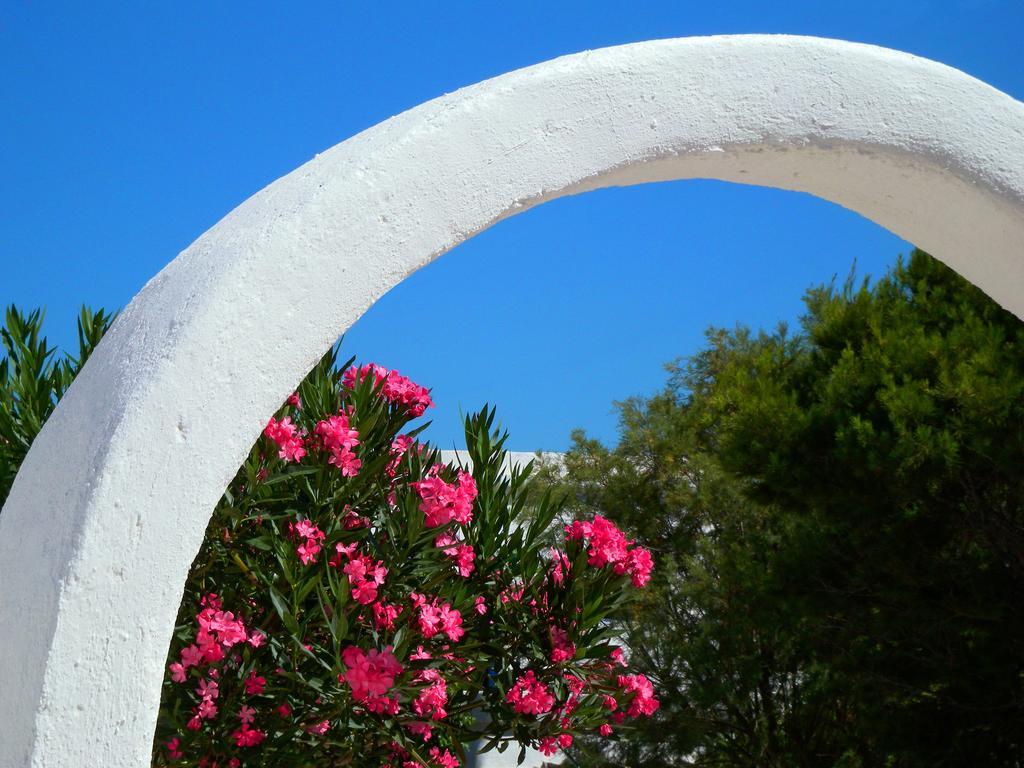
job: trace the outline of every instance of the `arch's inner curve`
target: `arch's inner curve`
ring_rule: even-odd
[[[701,177],[804,191],[851,208],[939,257],[1021,317],[1024,312],[1024,105],[952,68],[885,49],[814,38],[740,36],[659,41],[578,54],[502,76],[422,105],[330,149],[251,198],[196,241],[147,285],[121,316],[36,441],[18,476],[0,523],[0,766],[147,765],[168,642],[184,580],[216,501],[270,414],[330,343],[386,291],[417,268],[501,219],[555,197],[618,184]]]

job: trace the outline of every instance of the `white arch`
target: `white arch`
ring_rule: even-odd
[[[126,309],[40,435],[19,474],[0,522],[0,766],[144,766],[148,761],[165,655],[185,576],[215,502],[270,414],[329,344],[387,290],[419,267],[502,218],[556,197],[606,186],[699,176],[806,191],[856,211],[940,257],[1018,315],[1024,313],[1024,105],[954,69],[901,53],[843,42],[780,36],[740,36],[660,41],[583,53],[520,70],[426,103],[334,147],[244,202],[161,271]]]

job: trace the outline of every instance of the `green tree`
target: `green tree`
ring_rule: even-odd
[[[0,330],[0,340],[3,346],[3,355],[0,359],[0,506],[5,501],[17,472],[32,442],[64,393],[114,319],[113,315],[102,310],[96,311],[82,307],[77,323],[79,348],[77,356],[61,354],[42,337],[43,311],[38,309],[25,313],[12,305],[5,310],[4,326]]]
[[[661,717],[623,739],[612,755],[581,748],[579,758],[586,764],[741,766],[933,766],[1024,765],[1024,622],[1020,609],[1024,579],[1024,326],[974,287],[921,251],[877,282],[810,289],[800,333],[711,330],[705,351],[671,367],[669,386],[658,396],[621,403],[622,438],[613,451],[577,434],[561,479],[575,511],[600,510],[639,535],[664,564],[627,634],[635,661],[664,691]]]

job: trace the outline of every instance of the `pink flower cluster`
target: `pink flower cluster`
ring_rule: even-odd
[[[251,728],[248,724],[244,724],[231,735],[235,740],[236,746],[241,748],[258,746],[266,737],[266,733],[260,730]]]
[[[421,717],[428,717],[433,720],[440,720],[446,718],[447,693],[446,682],[437,669],[425,669],[417,675],[416,681],[429,683],[419,693],[413,701],[412,706],[414,712]]]
[[[467,525],[471,522],[473,503],[477,497],[478,491],[474,478],[469,474],[459,470],[455,483],[447,483],[432,470],[433,474],[421,481],[409,484],[421,497],[420,510],[424,513],[426,527],[435,527],[444,525],[454,520],[458,524]]]
[[[220,599],[214,593],[204,597],[202,603],[204,607],[196,617],[199,628],[196,634],[195,643],[183,648],[180,653],[180,662],[172,663],[170,667],[172,680],[176,682],[184,682],[188,668],[218,662],[224,658],[225,650],[241,642],[248,641],[256,647],[262,642],[262,634],[257,632],[247,635],[243,621],[232,613],[222,611]]]
[[[455,566],[458,573],[463,577],[468,577],[474,569],[475,552],[472,546],[458,541],[450,533],[444,533],[435,538],[435,547],[442,548],[445,555],[455,560]]]
[[[439,747],[434,746],[430,749],[428,753],[433,760],[442,768],[458,768],[460,764],[457,758],[446,749],[442,752]],[[415,763],[411,763],[411,768],[419,768]],[[405,768],[410,768],[408,762]]]
[[[259,677],[254,669],[247,677],[244,683],[245,690],[248,695],[258,695],[262,694],[266,684],[266,679],[260,675]]]
[[[351,428],[348,416],[344,414],[338,414],[330,417],[317,423],[314,430],[315,434],[319,437],[325,449],[330,452],[328,463],[338,468],[343,476],[355,476],[361,468],[361,462],[352,449],[360,443],[357,430]]]
[[[317,556],[321,550],[321,544],[325,538],[325,534],[315,524],[308,520],[301,520],[296,523],[289,525],[291,533],[300,539],[300,543],[295,550],[304,566],[316,561]]]
[[[460,611],[452,609],[449,603],[440,603],[437,598],[428,601],[425,595],[413,592],[409,596],[418,613],[418,626],[424,637],[428,639],[443,632],[454,642],[458,642],[466,632],[462,627],[462,619]]]
[[[357,554],[350,559],[343,569],[349,579],[353,598],[362,605],[369,605],[377,600],[378,588],[383,585],[388,571],[381,560],[374,562],[369,556],[362,554]]]
[[[547,686],[537,680],[532,670],[529,670],[518,678],[513,686],[506,695],[506,701],[511,704],[516,712],[522,714],[541,715],[550,711],[553,707],[555,699]]]
[[[565,527],[566,541],[583,540],[589,545],[588,556],[588,565],[599,568],[612,563],[615,574],[621,575],[629,574],[634,585],[639,588],[648,583],[653,566],[653,560],[648,550],[642,547],[628,548],[634,543],[627,540],[625,535],[614,523],[597,514],[592,522],[576,521]]]
[[[631,675],[619,675],[617,679],[618,684],[624,693],[633,693],[629,706],[628,715],[633,718],[652,715],[660,706],[660,702],[654,695],[654,687],[650,680],[643,674],[635,674]]]
[[[390,630],[394,629],[396,620],[402,611],[401,607],[395,605],[382,602],[373,602],[372,607],[374,618],[374,624],[378,630]]]
[[[262,632],[255,631],[247,633],[243,620],[232,613],[222,610],[221,600],[214,594],[208,594],[201,599],[202,608],[195,618],[198,626],[194,643],[180,649],[180,661],[170,664],[171,680],[178,683],[186,682],[189,669],[211,665],[197,682],[195,692],[199,701],[186,725],[189,730],[200,731],[204,720],[211,720],[218,715],[217,701],[220,696],[220,686],[217,680],[221,670],[214,665],[226,658],[226,651],[246,641],[256,649],[263,644],[265,637]],[[243,728],[235,732],[236,746],[245,747],[258,745],[267,736],[264,731],[250,727],[256,710],[243,705],[239,713]],[[261,694],[266,681],[252,670],[244,683],[248,695]],[[180,739],[176,738],[167,744],[171,759],[181,759]]]
[[[279,421],[271,417],[264,431],[264,435],[276,444],[279,449],[278,456],[286,462],[299,462],[306,454],[304,442],[304,437],[296,425],[292,423],[291,418],[287,417]]]
[[[573,743],[573,737],[567,733],[563,733],[556,737],[547,737],[541,740],[538,748],[544,755],[549,756],[553,755],[560,749],[567,749]]]
[[[402,673],[403,668],[392,653],[392,646],[387,646],[382,652],[372,648],[368,653],[355,646],[349,646],[342,653],[342,661],[348,667],[348,671],[338,675],[339,682],[346,682],[352,690],[353,699],[377,714],[397,714],[399,705],[397,698],[385,696],[394,686],[396,677]]]
[[[375,377],[374,386],[380,386],[383,381],[380,395],[393,404],[405,408],[410,416],[415,417],[421,416],[427,408],[433,405],[428,389],[416,384],[396,371],[388,369],[376,364],[368,364],[358,368],[354,367],[347,369],[343,375],[342,384],[353,390],[361,380],[371,373]]]
[[[569,639],[568,633],[564,630],[554,627],[550,627],[550,634],[552,647],[551,660],[555,664],[571,660],[575,657],[576,651],[576,647]]]
[[[396,742],[392,742],[391,747],[394,759],[401,762],[383,762],[379,768],[428,768],[425,764],[414,758]],[[435,765],[439,768],[459,768],[461,762],[447,749],[442,751],[440,747],[434,746],[427,753],[431,761],[431,766]],[[410,726],[416,725],[410,722]]]

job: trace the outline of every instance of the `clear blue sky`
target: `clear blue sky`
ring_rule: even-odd
[[[162,3],[36,3],[8,0],[0,9],[0,303],[47,307],[49,336],[62,345],[73,339],[73,317],[79,304],[120,308],[169,260],[238,203],[328,146],[427,99],[506,71],[584,49],[664,37],[749,32],[793,33],[841,38],[892,47],[943,61],[1024,100],[1024,67],[1020,53],[1024,8],[1022,0],[803,2],[486,2]],[[576,425],[610,442],[618,429],[611,401],[656,390],[664,383],[663,362],[698,350],[708,324],[768,326],[798,317],[803,288],[847,273],[856,258],[860,271],[878,275],[910,246],[850,212],[802,195],[709,182],[684,182],[594,193],[552,203],[496,226],[410,278],[373,307],[346,338],[347,351],[398,369],[433,388],[438,405],[430,435],[445,448],[458,443],[458,412],[494,402],[517,450],[563,449]]]

